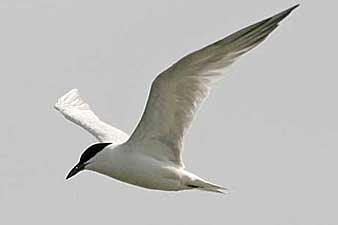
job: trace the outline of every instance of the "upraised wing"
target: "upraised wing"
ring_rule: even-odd
[[[105,123],[100,120],[94,113],[90,108],[89,104],[86,103],[81,97],[77,89],[73,89],[64,95],[65,96],[60,97],[54,106],[54,108],[61,112],[65,118],[75,123],[81,127],[88,131],[94,136],[101,142],[109,142],[113,143],[118,144],[122,143],[128,140],[129,136],[124,132]]]
[[[279,22],[292,12],[299,5],[297,5],[276,15],[255,24],[247,27],[227,37],[191,54],[186,56],[180,60],[158,76],[152,84],[146,107],[141,119],[133,134],[127,143],[132,143],[145,147],[140,148],[144,153],[159,158],[168,160],[174,162],[179,165],[183,166],[181,151],[183,143],[183,139],[189,128],[196,112],[207,96],[213,83],[223,77],[224,69],[231,64],[240,56],[252,49],[264,40],[273,30],[277,28]]]

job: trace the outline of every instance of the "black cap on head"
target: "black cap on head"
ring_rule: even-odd
[[[78,163],[68,174],[66,178],[67,179],[75,175],[79,172],[83,170],[88,163],[88,161],[92,158],[99,152],[103,150],[104,148],[113,143],[97,143],[93,145],[92,145],[85,150],[82,154]]]
[[[79,163],[83,163],[82,164],[88,161],[93,157],[99,152],[103,150],[104,148],[113,143],[96,143],[87,148],[82,154],[80,158],[80,159]]]

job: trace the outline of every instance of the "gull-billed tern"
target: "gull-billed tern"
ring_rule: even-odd
[[[101,142],[90,146],[82,154],[79,161],[69,173],[67,179],[84,170],[89,170],[97,172],[127,183],[150,189],[169,191],[194,190],[192,189],[222,193],[226,188],[207,181],[186,170],[183,163],[182,156],[184,137],[187,133],[194,117],[201,104],[207,97],[213,83],[223,77],[224,69],[233,63],[242,55],[255,47],[268,37],[270,33],[277,28],[279,22],[292,12],[299,5],[295,5],[287,10],[247,27],[184,57],[156,77],[152,84],[146,107],[141,119],[134,132],[130,135],[101,121],[94,113],[89,106],[80,96],[77,90],[73,89],[58,100],[55,106],[66,118],[84,128],[97,138]]]

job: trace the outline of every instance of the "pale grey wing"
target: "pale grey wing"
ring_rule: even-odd
[[[217,42],[186,56],[158,76],[152,84],[151,89],[146,107],[142,117],[134,132],[128,142],[142,146],[140,151],[158,158],[169,160],[179,165],[183,166],[181,152],[183,143],[183,139],[189,128],[196,112],[203,101],[207,97],[212,84],[221,78],[225,68],[231,64],[240,56],[256,46],[260,43],[277,27],[279,22],[298,6],[293,7],[278,14],[241,30]]]
[[[58,99],[54,107],[56,109],[62,113],[66,119],[70,120],[91,133],[94,136],[101,142],[109,142],[113,143],[118,144],[122,143],[128,140],[129,136],[128,134],[101,121],[94,113],[90,108],[89,104],[86,103],[81,97],[77,89],[73,89]]]

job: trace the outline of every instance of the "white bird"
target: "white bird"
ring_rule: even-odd
[[[91,110],[89,106],[80,96],[77,90],[73,89],[58,100],[55,106],[66,118],[87,130],[101,142],[91,146],[84,151],[75,167],[67,174],[67,179],[84,170],[89,170],[97,172],[127,183],[150,189],[169,191],[177,191],[194,189],[222,193],[226,188],[207,181],[190,172],[185,169],[182,158],[183,143],[184,137],[187,133],[196,112],[208,95],[213,83],[223,77],[223,71],[239,57],[259,44],[277,27],[279,22],[291,13],[299,5],[295,5],[287,10],[245,28],[223,39],[184,57],[162,73],[153,81],[145,110],[139,123],[131,136],[101,121]]]

